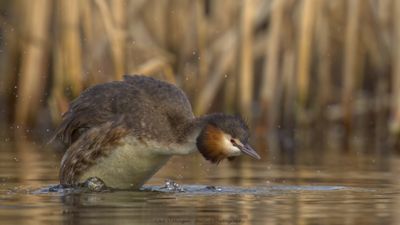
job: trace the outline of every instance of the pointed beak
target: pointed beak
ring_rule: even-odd
[[[240,147],[240,150],[244,153],[255,159],[261,159],[261,158],[257,153],[249,144],[245,144],[245,145]]]

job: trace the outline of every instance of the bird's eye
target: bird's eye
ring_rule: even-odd
[[[236,144],[235,140],[234,139],[230,139],[230,141],[232,144]]]

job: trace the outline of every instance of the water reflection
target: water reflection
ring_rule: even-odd
[[[400,222],[398,214],[400,207],[399,159],[395,157],[368,157],[360,155],[346,155],[341,157],[327,154],[320,157],[320,161],[316,164],[306,156],[292,164],[276,164],[272,162],[244,160],[231,163],[223,163],[217,167],[206,162],[196,156],[175,158],[152,179],[144,191],[112,191],[96,193],[78,192],[36,192],[57,183],[59,156],[40,145],[26,142],[15,145],[0,145],[0,221],[5,224],[225,224],[285,224],[289,223],[304,224],[396,224]],[[183,185],[184,192],[161,191],[166,178],[172,179]],[[217,189],[206,189],[213,184]]]

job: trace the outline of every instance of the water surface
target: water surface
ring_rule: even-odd
[[[2,144],[0,150],[0,224],[400,224],[400,178],[400,160],[394,156],[386,157],[355,155],[334,156],[326,154],[314,160],[300,160],[295,165],[277,164],[270,160],[259,161],[247,160],[237,161],[232,163],[224,162],[217,166],[212,165],[197,156],[175,158],[149,181],[141,191],[118,191],[92,192],[67,190],[49,191],[49,187],[57,184],[57,180],[60,156],[53,151],[40,145],[24,142],[10,144]],[[165,188],[165,179],[170,179],[179,184],[179,189]]]

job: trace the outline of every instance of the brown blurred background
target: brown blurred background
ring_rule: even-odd
[[[251,125],[253,140],[264,155],[268,151],[281,151],[291,153],[303,149],[318,153],[332,147],[343,152],[366,152],[381,154],[397,151],[400,129],[400,39],[400,23],[396,15],[400,15],[400,1],[392,0],[192,0],[56,0],[0,0],[0,133],[5,140],[23,137],[48,138],[68,107],[68,102],[76,97],[84,89],[94,84],[121,79],[123,74],[144,74],[175,83],[187,93],[197,115],[217,111],[242,114]]]

